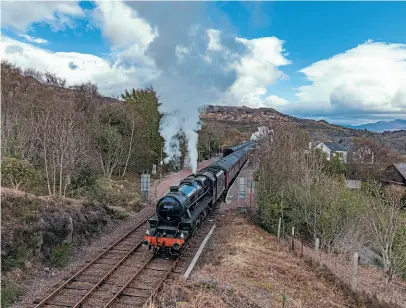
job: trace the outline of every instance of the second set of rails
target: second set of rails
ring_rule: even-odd
[[[130,231],[116,241],[53,291],[40,302],[34,303],[33,308],[44,307],[48,308],[59,307],[147,307],[166,279],[178,277],[190,262],[204,238],[214,224],[217,214],[215,210],[189,244],[187,249],[178,258],[158,258],[143,247],[142,242],[142,234],[145,230],[149,216],[145,218]]]
[[[148,221],[154,214],[152,209],[143,215],[132,229],[118,239],[70,277],[58,286],[43,300],[36,300],[31,307],[37,308],[44,307],[50,308],[63,307],[105,307],[145,307],[149,304],[164,282],[180,275],[191,261],[203,240],[215,223],[218,206],[224,201],[219,199],[213,207],[213,211],[205,219],[202,225],[190,239],[177,257],[162,258],[145,248],[144,236],[148,226]]]

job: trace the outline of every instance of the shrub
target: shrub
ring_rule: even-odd
[[[18,248],[13,251],[12,251],[6,256],[2,256],[1,268],[4,272],[16,267],[21,267],[19,266],[23,265],[27,255],[27,251],[26,247],[18,247]]]
[[[50,260],[51,264],[57,267],[62,267],[66,265],[69,260],[70,257],[72,252],[71,245],[67,243],[63,243],[61,244],[56,246],[52,251],[51,257]]]
[[[72,197],[85,197],[93,194],[96,188],[99,175],[96,171],[88,166],[84,166],[86,167],[81,168],[77,175],[75,176],[71,182],[69,194]]]
[[[8,280],[7,281],[3,278],[1,282],[1,307],[8,307],[12,305],[21,294],[21,288],[17,285]]]
[[[95,201],[99,202],[104,205],[109,206],[113,206],[133,209],[134,210],[140,210],[139,196],[138,191],[136,186],[126,181],[115,181],[104,178],[100,178],[97,182],[96,188],[92,197]]]
[[[2,185],[10,186],[16,189],[25,186],[32,184],[36,176],[36,172],[33,166],[29,162],[12,157],[6,157],[2,159],[1,167],[2,177]]]

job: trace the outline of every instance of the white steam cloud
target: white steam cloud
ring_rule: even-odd
[[[8,18],[2,25],[21,31],[28,30],[32,23],[44,21],[54,26],[55,30],[61,30],[67,27],[74,28],[81,24],[76,19],[82,19],[89,22],[89,26],[99,28],[103,37],[109,43],[110,53],[105,57],[79,53],[55,52],[8,38],[2,38],[2,50],[5,58],[22,67],[29,67],[56,73],[70,84],[89,80],[98,84],[103,95],[117,95],[128,89],[153,85],[161,101],[160,111],[166,115],[162,120],[160,133],[165,140],[164,149],[167,156],[166,163],[181,156],[179,141],[174,137],[182,131],[186,139],[187,156],[185,162],[196,172],[198,154],[197,150],[199,122],[199,107],[210,104],[242,105],[255,106],[261,98],[272,94],[267,92],[267,87],[275,81],[287,77],[277,68],[290,63],[285,57],[282,41],[274,37],[267,37],[251,39],[239,38],[227,31],[225,25],[217,24],[223,30],[213,29],[213,23],[208,13],[213,13],[213,6],[209,10],[207,2],[160,2],[158,6],[153,2],[126,2],[120,1],[108,2],[96,0],[94,9],[84,12],[76,1],[71,4],[56,4],[48,10],[40,9],[31,20],[16,20]],[[28,14],[20,14],[26,6],[13,5],[14,15],[23,16]],[[45,42],[25,35],[26,40],[37,40],[36,43]]]
[[[257,141],[255,140],[260,140],[266,137],[274,131],[272,130],[271,130],[266,126],[260,126],[262,127],[258,127],[257,131],[252,134],[250,138],[250,140]]]

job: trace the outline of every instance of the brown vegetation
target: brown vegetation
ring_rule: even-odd
[[[339,161],[327,161],[321,152],[308,150],[307,146],[308,136],[302,131],[279,126],[275,126],[273,135],[262,143],[262,151],[259,156],[260,162],[257,173],[258,185],[258,222],[270,232],[277,234],[279,217],[282,219],[282,233],[289,233],[292,226],[303,240],[313,245],[316,239],[320,239],[321,248],[327,252],[349,257],[355,252],[360,252],[364,263],[381,268],[386,277],[386,284],[395,276],[406,277],[406,214],[403,209],[406,191],[402,186],[382,186],[378,183],[372,182],[363,183],[362,189],[352,191],[346,188]]]
[[[187,282],[178,281],[174,284],[166,286],[156,302],[155,307],[249,307],[366,307],[362,303],[353,298],[353,296],[325,277],[326,272],[321,269],[315,271],[302,259],[291,254],[286,247],[281,246],[275,238],[242,218],[234,216],[226,216],[220,225],[216,229],[213,237],[200,262]]]

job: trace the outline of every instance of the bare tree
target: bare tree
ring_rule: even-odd
[[[42,107],[32,110],[32,126],[37,138],[41,145],[41,154],[43,161],[49,194],[62,196],[65,195],[67,187],[70,183],[76,165],[79,161],[83,154],[83,149],[86,143],[84,139],[86,135],[83,131],[80,125],[81,121],[77,118],[72,104],[67,104],[61,100],[54,100],[50,102],[43,102]]]
[[[366,226],[368,227],[372,243],[376,248],[378,250],[382,260],[383,269],[387,278],[387,283],[391,280],[398,266],[402,264],[406,257],[406,252],[405,250],[403,256],[395,255],[394,252],[394,246],[397,234],[401,224],[401,219],[402,197],[405,192],[404,188],[394,185],[381,188],[377,185],[371,185],[369,189],[373,198],[369,198],[368,203],[368,209],[365,213]]]
[[[66,79],[60,78],[54,74],[49,72],[46,72],[45,75],[44,74],[46,84],[58,87],[65,87],[66,83]]]

